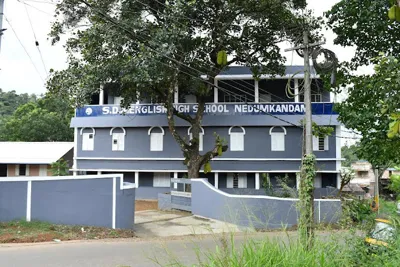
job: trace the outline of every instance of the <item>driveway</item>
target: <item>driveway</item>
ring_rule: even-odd
[[[240,232],[247,229],[239,229],[238,226],[224,222],[206,218],[201,218],[194,216],[190,213],[186,212],[169,212],[154,210],[144,211],[135,212],[135,219],[134,230],[136,235],[141,238],[158,237],[185,236],[190,235],[213,234],[231,232]]]

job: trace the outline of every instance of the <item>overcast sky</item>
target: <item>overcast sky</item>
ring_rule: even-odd
[[[54,12],[55,5],[51,4],[52,0],[5,0],[3,28],[7,28],[1,40],[0,63],[0,88],[6,91],[14,90],[20,93],[40,94],[45,93],[46,89],[44,83],[47,77],[47,73],[50,68],[57,70],[62,69],[66,67],[66,54],[61,44],[52,46],[48,37]],[[344,48],[333,45],[334,34],[330,32],[324,32],[328,43],[323,47],[333,50],[341,61],[350,59],[354,53],[354,49],[350,48]],[[339,0],[324,0],[322,5],[320,0],[308,0],[309,7],[314,9],[316,15],[322,15],[323,12],[329,10],[329,8]],[[303,59],[299,57],[294,52],[293,64],[303,64]],[[39,42],[39,46],[43,59],[43,63],[39,52],[35,44],[35,40],[34,33]],[[282,51],[288,59],[288,64],[292,64],[292,53],[285,53]],[[291,47],[289,43],[282,46],[283,48]],[[28,13],[32,23],[32,28],[28,17]],[[29,52],[25,52],[24,47]],[[18,37],[22,44],[18,41]]]

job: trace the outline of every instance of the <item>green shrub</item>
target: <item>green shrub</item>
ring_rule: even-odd
[[[346,199],[342,200],[342,216],[340,224],[346,228],[356,224],[364,223],[369,223],[373,222],[374,216],[372,209],[371,209],[369,200],[361,200],[354,198],[352,199]]]

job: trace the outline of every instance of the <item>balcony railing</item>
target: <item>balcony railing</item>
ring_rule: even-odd
[[[288,103],[290,102],[278,103],[212,103],[206,104],[205,111],[205,115],[290,115],[303,115],[305,112],[305,108],[304,103]],[[133,104],[127,109],[122,108],[118,105],[89,105],[76,109],[76,117],[90,117],[111,116],[127,114],[128,115],[137,115],[141,116],[158,115],[166,114],[167,110],[163,105],[157,104]],[[312,113],[315,115],[333,115],[337,114],[333,108],[334,103],[312,103]],[[182,103],[183,104],[174,104],[178,112],[188,114],[196,114],[199,105]]]

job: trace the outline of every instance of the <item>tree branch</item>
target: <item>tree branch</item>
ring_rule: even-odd
[[[176,129],[174,116],[175,114],[173,113],[177,112],[173,105],[173,98],[175,89],[176,79],[174,79],[173,83],[172,81],[168,90],[168,92],[167,99],[165,104],[167,109],[167,115],[168,125],[171,133],[179,145],[182,151],[184,152],[188,150],[190,146],[187,143],[179,134]]]

